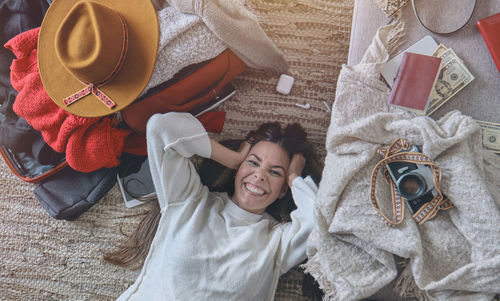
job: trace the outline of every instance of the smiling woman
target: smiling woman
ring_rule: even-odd
[[[286,176],[291,166],[289,156],[285,149],[284,149],[274,142],[262,141],[255,144],[251,149],[246,159],[243,161],[238,170],[235,181],[235,191],[232,198],[233,202],[243,209],[250,212],[258,214],[263,214],[268,206],[272,204],[275,200],[284,196],[287,190]],[[294,174],[301,173],[304,164],[295,164],[296,168],[293,172]],[[299,154],[296,154],[294,159],[299,160]]]
[[[317,187],[311,177],[301,178],[302,174],[311,170],[308,158],[312,155],[312,149],[306,139],[306,133],[298,124],[290,125],[284,129],[277,123],[266,123],[248,134],[237,150],[232,150],[209,138],[202,126],[191,114],[170,113],[151,117],[147,127],[148,154],[159,206],[149,214],[126,244],[119,250],[105,257],[115,263],[124,265],[136,263],[150,249],[138,279],[118,300],[203,300],[272,300],[278,281],[279,276],[305,259],[306,241],[313,225],[313,208]],[[194,155],[212,159],[203,164],[199,175],[193,163],[188,158]],[[151,248],[147,240],[148,234],[152,239]]]

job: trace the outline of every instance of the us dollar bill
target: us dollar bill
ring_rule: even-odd
[[[442,60],[436,81],[429,98],[429,103],[426,111],[426,115],[430,115],[444,104],[461,90],[474,79],[474,77],[460,59],[450,47],[444,51],[439,51],[439,46],[437,50]]]
[[[490,150],[496,153],[500,154],[500,124],[476,120],[480,127],[481,127],[483,148]]]
[[[448,49],[445,45],[441,44],[438,45],[438,46],[431,56],[437,57],[441,57],[444,52],[448,50]]]
[[[445,45],[441,44],[440,43],[432,55],[433,56],[442,58],[442,62],[445,63],[446,63],[453,58],[457,58],[461,63],[464,63],[462,59],[454,52],[452,48],[447,48]]]
[[[441,54],[441,57],[445,63],[454,58],[455,58],[460,62],[463,64],[464,64],[464,61],[454,52],[452,48],[449,48]]]

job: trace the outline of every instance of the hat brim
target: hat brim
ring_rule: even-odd
[[[84,84],[68,72],[56,56],[55,43],[55,37],[59,26],[72,7],[81,0],[57,0],[52,2],[42,22],[38,43],[38,64],[41,80],[48,94],[55,103],[63,109],[75,115],[86,117],[96,117],[108,115],[123,109],[137,98],[149,82],[155,63],[158,49],[159,27],[155,8],[150,1],[138,0],[100,0],[95,2],[106,5],[119,13],[127,24],[129,41],[125,61],[119,72],[114,76],[110,82],[99,88],[117,104],[112,110],[106,106],[95,95],[89,95],[68,106],[63,103],[63,99],[84,88]]]

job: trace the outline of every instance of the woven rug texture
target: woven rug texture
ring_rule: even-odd
[[[111,249],[136,227],[143,213],[148,210],[148,205],[127,209],[124,205],[118,186],[114,186],[100,202],[73,222],[55,220],[40,206],[32,191],[37,185],[23,182],[10,171],[4,161],[0,160],[0,293],[0,300],[114,300],[136,279],[139,271],[114,266],[102,260],[102,251]],[[291,94],[286,96],[276,93],[275,88],[279,75],[253,70],[245,72],[234,80],[237,93],[219,109],[227,111],[223,134],[214,136],[219,139],[242,138],[249,130],[266,121],[299,122],[305,127],[321,158],[325,155],[324,142],[330,119],[323,101],[330,105],[334,102],[336,81],[342,64],[347,62],[347,57],[354,0],[251,0],[249,5],[259,17],[264,30],[284,53],[295,81]],[[311,300],[301,295],[302,272],[297,268],[282,276],[276,294],[276,300]],[[297,107],[295,103],[308,104],[312,107],[308,110]]]

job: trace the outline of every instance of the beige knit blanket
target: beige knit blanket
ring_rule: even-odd
[[[308,243],[308,257],[307,270],[316,278],[326,293],[325,300],[357,300],[371,295],[393,280],[397,273],[394,255],[409,259],[408,271],[428,299],[445,300],[491,300],[500,289],[500,157],[482,150],[480,129],[473,119],[454,110],[436,121],[428,117],[414,115],[386,104],[390,90],[379,80],[379,70],[388,57],[402,33],[402,24],[394,23],[379,28],[360,65],[343,67],[338,79],[335,102],[327,134],[325,167],[316,202],[316,224]],[[439,211],[435,218],[419,226],[408,213],[400,226],[393,228],[386,226],[370,201],[370,175],[375,165],[381,158],[376,153],[377,149],[394,141],[397,137],[403,137],[416,145],[421,145],[424,152],[440,166],[442,173],[442,190],[456,206],[448,211]],[[385,215],[392,216],[390,195],[387,190],[377,193]],[[376,189],[387,184],[381,180]]]

